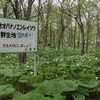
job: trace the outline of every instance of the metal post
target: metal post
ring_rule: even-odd
[[[37,55],[35,51],[34,54],[34,76],[37,76]]]

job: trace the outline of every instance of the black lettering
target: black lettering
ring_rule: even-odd
[[[6,38],[11,38],[11,35],[8,31],[6,34]]]
[[[31,26],[25,26],[27,27],[24,26],[23,30],[28,30],[29,32],[29,27]]]
[[[7,29],[7,24],[3,23],[5,24],[2,24],[2,28],[5,29]]]
[[[19,30],[20,26],[19,28],[20,25],[19,24],[15,25],[17,26],[16,30]]]
[[[22,30],[24,26],[18,24],[17,26],[17,30]]]
[[[16,27],[16,23],[13,27],[14,30]]]
[[[30,28],[30,32],[31,30],[35,31],[36,27],[35,26],[31,26]]]
[[[2,27],[2,23],[0,23],[0,30]]]
[[[5,38],[6,36],[6,32],[1,32],[1,38]]]
[[[9,29],[12,29],[13,25],[11,24],[9,24]]]
[[[16,34],[15,33],[11,33],[11,37],[16,38]]]

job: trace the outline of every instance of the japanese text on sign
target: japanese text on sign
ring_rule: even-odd
[[[1,38],[28,38],[32,36],[32,34],[30,33],[15,33],[5,32],[1,32],[0,35]]]
[[[27,26],[19,24],[6,23],[0,23],[0,29],[11,29],[18,30],[22,30],[35,31],[36,27],[37,26],[31,26],[29,25]]]
[[[0,18],[0,52],[5,52],[3,53],[8,52],[36,52],[37,50],[37,22],[28,21],[22,20],[8,19],[4,18]]]

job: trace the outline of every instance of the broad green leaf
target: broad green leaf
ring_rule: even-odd
[[[60,81],[54,80],[50,81],[46,81],[39,85],[36,90],[40,93],[49,95],[60,94],[63,92],[74,91],[75,91],[78,86],[74,81],[70,80],[62,80]]]
[[[43,82],[38,86],[36,90],[38,90],[36,91],[42,94],[45,94],[50,95],[58,90],[55,90],[56,87],[54,87],[58,85],[55,83],[54,85],[53,81],[45,81]],[[56,84],[56,85],[55,86],[55,84]]]
[[[24,94],[20,93],[16,93],[16,95],[15,93],[12,99],[13,100],[28,100],[28,99]]]
[[[84,95],[87,95],[88,97],[89,93],[89,89],[79,86],[78,87],[76,91]]]
[[[15,94],[12,100],[49,100],[45,97],[43,97],[45,96],[36,92],[32,91],[33,92],[29,92],[26,94],[19,93]]]
[[[85,96],[81,94],[76,92],[77,93],[72,94],[72,95],[74,99],[75,100],[85,100]]]
[[[72,80],[62,80],[59,82],[62,93],[63,92],[67,91],[65,92],[71,91],[75,91],[78,86],[76,82]]]
[[[78,80],[78,82],[77,82],[80,86],[88,88],[95,88],[98,84],[99,83],[95,80],[97,79],[85,78],[83,79]]]
[[[49,87],[49,85],[45,83],[43,84],[38,86],[36,90],[38,90],[36,91],[42,94],[46,94],[50,95],[51,93],[51,92],[48,87]]]
[[[7,77],[18,77],[21,73],[22,72],[17,72],[12,70],[14,69],[6,68],[5,69],[1,69],[0,71],[0,75],[1,74]]]
[[[15,90],[11,84],[7,84],[9,85],[0,85],[0,96],[2,96],[14,93],[15,91]]]
[[[27,100],[46,100],[46,97],[43,97],[45,96],[36,92],[32,91],[33,92],[30,92],[24,95],[29,99]]]
[[[55,97],[51,100],[66,100],[66,97],[59,94],[57,94],[53,96]]]
[[[6,73],[5,76],[10,77],[16,77],[20,76],[21,73],[19,72],[13,72],[9,73]]]

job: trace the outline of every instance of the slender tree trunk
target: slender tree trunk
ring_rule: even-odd
[[[41,0],[38,0],[38,14],[37,18],[38,26],[38,40],[40,40],[39,38],[40,34],[40,29],[39,31],[40,27],[39,29],[40,23],[40,10],[41,4]],[[41,43],[40,41],[38,42]]]
[[[7,6],[3,8],[3,16],[6,17],[7,17]]]
[[[71,25],[70,36],[70,47],[74,46],[73,45],[73,30],[72,19],[71,20]]]
[[[61,41],[62,45],[62,50],[64,47],[64,29],[63,32]]]
[[[81,21],[80,19],[80,23],[77,21],[78,24],[81,32],[81,47],[82,45],[81,53],[82,55],[85,54],[85,39],[84,30],[84,26],[82,22]]]
[[[82,20],[81,11],[81,2],[82,1],[78,0],[78,4],[79,2],[78,7],[78,18],[75,19],[79,26],[81,33],[81,47],[82,45],[81,54],[84,55],[85,53],[85,40],[84,27]]]
[[[76,41],[76,36],[77,28],[77,24],[75,23],[74,33],[73,40],[73,46],[75,51],[76,46],[75,39]]]
[[[85,42],[84,29],[82,24],[81,31],[81,36],[82,48],[81,53],[82,55],[85,54]]]
[[[64,21],[62,15],[61,16],[61,29],[60,36],[58,42],[58,51],[60,49],[61,41],[63,37],[64,31],[64,24],[63,26]]]
[[[86,53],[88,53],[89,41],[89,36],[91,29],[90,21],[90,17],[88,17],[87,26],[87,31],[86,44]]]
[[[52,41],[53,37],[52,30],[52,22],[50,22],[50,44],[52,47]]]
[[[88,50],[89,44],[89,30],[87,30],[87,34],[86,41],[86,54],[88,54]]]
[[[96,48],[97,50],[100,49],[100,18],[98,17],[100,17],[98,13],[97,18],[97,27],[96,40]]]
[[[61,29],[60,32],[60,36],[58,42],[58,51],[60,49],[62,38],[63,40],[64,28],[65,30],[64,25],[64,19],[63,12],[62,3],[61,6],[61,11],[60,24]]]
[[[52,4],[51,6],[51,0],[48,0],[47,9],[46,22],[44,29],[44,44],[43,49],[47,46],[48,40],[48,30],[49,18],[51,12],[51,8]]]

